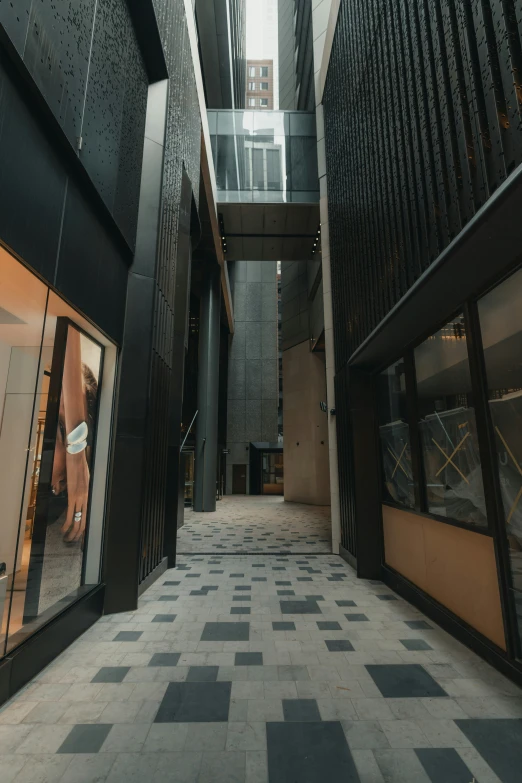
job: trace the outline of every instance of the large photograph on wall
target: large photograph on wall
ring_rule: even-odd
[[[41,395],[39,425],[41,432],[41,443],[38,468],[34,473],[35,491],[32,534],[24,612],[24,623],[28,623],[78,589],[82,583],[82,570],[88,532],[89,506],[103,354],[103,348],[66,317],[57,317],[54,345],[42,359],[45,364],[44,376],[45,382]]]

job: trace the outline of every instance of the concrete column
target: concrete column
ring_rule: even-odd
[[[194,499],[194,511],[216,511],[217,448],[218,418],[219,368],[220,344],[220,311],[221,295],[219,266],[215,264],[206,274],[200,304],[198,383],[198,415],[196,425],[195,476]]]
[[[328,210],[323,112],[320,84],[320,75],[330,13],[333,0],[320,0],[313,4],[312,17],[313,30],[314,70],[316,105],[317,140],[318,169],[320,189],[320,207],[323,292],[325,338],[326,375],[328,414],[329,457],[332,537],[332,551],[338,554],[341,541],[337,437],[335,416],[330,415],[330,411],[336,407],[335,394],[335,370],[330,257],[328,222]],[[339,6],[335,0],[334,5]]]

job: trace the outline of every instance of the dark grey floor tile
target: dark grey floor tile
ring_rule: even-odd
[[[178,596],[176,595],[161,595],[157,600],[164,602],[173,602],[178,600]]]
[[[399,640],[404,646],[407,650],[412,651],[416,651],[429,650],[433,649],[427,642],[422,639],[406,639],[402,640]]]
[[[277,590],[277,595],[282,596],[295,595],[295,591],[291,590]]]
[[[209,573],[212,574],[222,574],[225,572],[222,570],[210,570]]]
[[[318,630],[329,631],[338,630],[342,630],[342,629],[339,623],[335,621],[317,621]]]
[[[427,623],[426,621],[422,620],[414,620],[410,621],[405,621],[405,623],[410,629],[417,630],[431,630],[432,626]]]
[[[152,622],[171,623],[175,620],[176,616],[175,614],[156,614],[152,620]]]
[[[264,577],[252,577],[252,582],[266,582],[268,578]]]
[[[420,749],[416,749],[415,752],[432,783],[473,783],[473,775],[458,753],[454,748],[424,748]]]
[[[130,642],[139,640],[143,632],[133,631],[120,631],[113,640],[116,641],[121,641]]]
[[[330,783],[359,783],[360,779],[347,744],[343,730],[340,722],[288,722],[283,723],[267,723],[268,770],[270,783],[322,783],[326,780]]]
[[[165,581],[163,584],[163,586],[178,586],[180,585],[180,581]]]
[[[368,621],[368,617],[364,614],[360,613],[354,613],[352,614],[345,614],[346,619],[350,622],[361,622]]]
[[[197,573],[193,573],[191,574],[186,574],[185,578],[200,578],[201,576],[201,574]]]
[[[297,577],[297,581],[302,582],[312,582],[314,578],[310,577]]]
[[[250,625],[248,622],[206,622],[200,641],[249,641]]]
[[[503,783],[520,783],[522,766],[522,719],[458,719],[454,721]]]
[[[229,575],[231,576],[229,577],[234,578],[242,578],[244,577],[244,573],[233,573]]]
[[[112,724],[78,724],[74,725],[57,752],[61,754],[91,754],[98,753],[112,727]]]
[[[376,596],[379,600],[384,601],[394,601],[398,600],[396,596],[389,594],[377,594]]]
[[[355,602],[351,600],[336,600],[336,604],[340,607],[350,607],[357,606]]]
[[[323,596],[321,595],[306,595],[305,598],[309,601],[323,601],[325,600]]]
[[[228,722],[231,687],[231,682],[174,682],[169,684],[155,719],[155,723],[194,722]]]
[[[239,652],[235,654],[235,666],[259,665],[263,665],[263,654],[259,652]]]
[[[292,582],[287,580],[285,581],[275,581],[275,585],[278,586],[291,586]]]
[[[249,595],[236,595],[238,596],[233,596],[232,599],[235,602],[246,602],[251,601],[251,596]]]
[[[343,652],[354,651],[354,648],[352,644],[349,640],[344,640],[341,639],[337,640],[325,640],[325,644],[330,652]]]
[[[218,666],[191,666],[189,669],[186,682],[216,682],[217,680],[219,668]]]
[[[295,622],[281,621],[279,622],[272,622],[272,627],[274,631],[296,631]]]
[[[180,653],[168,653],[165,652],[161,653],[154,653],[148,666],[153,666],[157,667],[164,666],[168,666],[172,667],[177,665],[180,657]]]
[[[365,667],[384,697],[389,698],[430,697],[447,697],[446,693],[427,671],[420,664],[392,664],[378,665],[372,664]]]
[[[93,678],[90,682],[97,683],[121,683],[131,667],[102,667]]]
[[[233,614],[249,614],[251,613],[251,609],[248,605],[248,607],[244,606],[245,607],[241,606],[238,607],[234,606],[235,607],[231,607],[230,613]]]
[[[322,614],[322,611],[316,602],[312,601],[299,601],[280,601],[281,613],[284,614]]]
[[[244,586],[240,585],[242,586],[237,586],[235,587],[235,591],[251,591],[251,586]]]
[[[282,699],[283,709],[283,713],[285,722],[320,722],[321,718],[317,704],[316,699]]]

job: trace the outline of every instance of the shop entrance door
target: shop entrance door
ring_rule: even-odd
[[[233,468],[232,483],[232,494],[246,494],[246,478],[247,466],[234,464],[232,467]]]

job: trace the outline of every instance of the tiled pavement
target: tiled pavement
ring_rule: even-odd
[[[3,783],[172,781],[176,783],[455,783],[518,783],[522,778],[522,696],[518,689],[381,584],[357,580],[352,570],[337,556],[185,556],[142,596],[137,612],[104,617],[0,712],[0,778]]]
[[[217,503],[216,513],[196,513],[189,509],[185,509],[185,525],[179,530],[178,551],[182,553],[256,553],[260,552],[289,553],[331,553],[331,536],[330,507],[322,507],[293,503],[285,503],[283,497],[265,496],[247,496],[234,495],[225,497]]]

